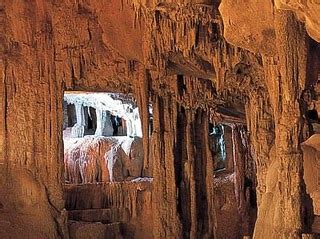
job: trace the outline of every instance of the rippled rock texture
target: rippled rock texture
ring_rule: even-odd
[[[86,136],[83,138],[73,138],[65,139],[64,159],[65,161],[65,178],[67,183],[73,183],[77,184],[81,183],[110,182],[122,181],[135,178],[142,176],[143,162],[143,152],[142,139],[138,137],[133,138],[124,136],[114,137],[108,137]]]
[[[64,168],[62,132],[63,118],[63,94],[65,90],[134,93],[139,107],[143,134],[143,149],[144,157],[142,171],[143,176],[153,176],[152,203],[153,221],[152,234],[153,238],[213,238],[217,233],[214,197],[221,198],[214,191],[214,161],[209,146],[209,123],[226,123],[246,125],[250,152],[256,166],[258,215],[253,234],[253,238],[301,238],[304,233],[312,234],[307,193],[304,186],[302,154],[300,148],[303,118],[299,103],[304,88],[312,89],[317,85],[319,64],[319,24],[318,11],[320,4],[316,1],[250,1],[234,4],[229,0],[215,1],[204,0],[186,1],[130,0],[126,1],[82,0],[34,0],[30,1],[4,0],[0,2],[0,208],[0,234],[20,238],[19,230],[12,225],[18,225],[28,238],[68,238],[69,234],[63,194]],[[74,180],[94,181],[103,177],[110,180],[124,175],[118,166],[112,170],[99,173],[93,172],[98,164],[103,161],[104,154],[89,147],[90,153],[98,157],[81,157],[90,164],[80,169],[80,164],[67,173]],[[119,157],[126,170],[135,176],[137,169],[125,155]],[[235,196],[244,191],[243,176],[235,188]],[[153,108],[153,128],[149,127],[149,103]],[[81,176],[82,169],[89,170],[88,177]],[[103,143],[96,143],[107,150],[112,147]]]

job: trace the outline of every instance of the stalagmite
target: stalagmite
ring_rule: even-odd
[[[112,136],[114,131],[110,117],[110,114],[105,110],[98,110],[97,113],[97,128],[95,134],[97,136]]]
[[[85,124],[84,115],[84,108],[82,104],[77,104],[75,105],[76,113],[76,118],[77,122],[72,128],[71,136],[75,138],[82,138],[84,135]]]

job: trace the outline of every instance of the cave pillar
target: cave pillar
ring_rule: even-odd
[[[214,233],[213,230],[213,183],[213,163],[211,159],[208,141],[208,115],[202,110],[184,112],[181,108],[177,111],[175,104],[168,106],[169,101],[159,98],[154,104],[154,132],[152,136],[152,141],[156,144],[151,148],[154,158],[154,195],[153,200],[154,214],[154,238],[179,238],[183,237],[198,238],[212,238]],[[159,111],[157,104],[163,109]]]
[[[73,138],[81,138],[84,136],[85,126],[85,119],[84,108],[82,104],[80,104],[76,103],[75,106],[76,114],[76,118],[77,122],[72,128],[71,134]]]
[[[67,105],[68,105],[66,101],[63,101],[63,120],[64,118],[63,123],[63,130],[64,130],[68,127],[68,123],[69,119]]]
[[[110,114],[109,112],[105,110],[97,109],[96,113],[97,119],[97,126],[95,134],[97,136],[112,136],[114,131],[112,123],[110,118]]]
[[[187,144],[187,161],[190,165],[191,169],[191,173],[188,174],[188,167],[184,168],[186,182],[183,183],[191,185],[190,196],[191,200],[190,204],[191,210],[191,227],[190,238],[213,238],[214,234],[213,225],[214,225],[213,204],[213,175],[214,167],[209,147],[209,117],[207,109],[198,108],[194,111],[191,111],[192,113],[191,117],[187,117],[188,126],[187,127],[187,138],[185,143]],[[181,191],[181,193],[187,193],[182,191]]]
[[[172,77],[169,82],[176,85],[174,97],[168,93],[168,95],[153,95],[153,123],[154,127],[150,145],[153,159],[153,173],[154,177],[153,194],[154,238],[214,238],[213,192],[213,162],[211,153],[209,147],[209,117],[207,108],[196,104],[186,106],[177,102],[177,98],[189,97],[194,89],[196,88],[193,83],[201,85],[205,81],[192,78],[187,78],[179,79]],[[197,102],[194,98],[191,102]]]
[[[2,77],[5,73],[4,62],[0,59],[0,103],[0,112],[1,110],[0,117],[0,174],[1,172],[1,168],[5,167],[4,166],[5,150],[5,118],[6,106],[6,102],[5,93],[6,95],[5,86],[5,81],[4,77]]]
[[[272,238],[301,238],[301,234],[303,229],[302,212],[302,198],[304,198],[302,172],[302,156],[299,143],[300,121],[299,98],[306,81],[307,58],[306,35],[304,26],[296,20],[295,15],[289,11],[277,11],[275,14],[275,22],[277,46],[278,57],[271,59],[265,59],[264,64],[266,72],[266,80],[271,104],[273,109],[275,133],[274,144],[274,148],[270,151],[268,167],[265,173],[265,194],[262,195],[258,211],[258,216],[255,229],[255,238],[269,237]],[[258,163],[258,180],[261,179],[260,171],[262,167]]]
[[[229,172],[233,172],[234,168],[234,155],[233,148],[232,131],[232,127],[229,125],[225,125],[224,128],[224,136],[226,152],[226,164],[225,166],[227,171]]]
[[[150,159],[149,140],[149,136],[150,132],[149,129],[150,122],[149,105],[149,86],[151,79],[150,73],[146,70],[144,66],[136,62],[136,71],[134,75],[133,73],[133,78],[135,82],[134,90],[137,101],[139,108],[139,113],[140,117],[139,121],[141,122],[141,129],[143,137],[144,158],[143,173],[144,176],[152,176],[152,159]]]
[[[133,136],[135,133],[134,127],[134,123],[133,120],[132,115],[129,115],[126,120],[127,135],[129,136]]]
[[[276,159],[272,153],[273,152],[274,138],[274,123],[272,111],[269,101],[269,98],[264,96],[268,92],[262,92],[252,92],[250,96],[250,101],[247,103],[246,108],[247,126],[250,136],[250,141],[252,157],[255,159],[256,166],[257,184],[256,190],[257,196],[258,214],[254,230],[254,238],[273,238],[272,231],[268,226],[274,222],[273,215],[274,206],[273,198],[276,197],[273,190],[276,188],[273,183],[269,181],[268,173],[271,171],[278,170],[274,163]],[[275,181],[273,172],[272,173],[270,178]]]
[[[233,153],[234,157],[234,170],[235,176],[234,180],[235,188],[235,195],[237,202],[238,210],[240,215],[242,219],[243,222],[245,218],[245,190],[244,185],[245,175],[244,156],[242,150],[241,136],[240,133],[239,128],[237,125],[233,125],[232,128]]]
[[[153,122],[154,128],[151,140],[151,151],[153,159],[153,194],[152,201],[154,226],[153,227],[153,234],[154,238],[181,238],[181,226],[177,211],[177,189],[175,175],[174,155],[175,139],[176,111],[176,104],[170,96],[163,96],[153,95],[153,114],[154,120]]]
[[[306,80],[307,58],[306,33],[303,25],[299,23],[293,13],[284,11],[280,11],[276,13],[276,27],[277,45],[279,57],[279,70],[280,76],[279,80],[280,96],[277,109],[275,109],[275,128],[276,136],[275,141],[277,158],[280,160],[280,166],[278,186],[280,190],[279,205],[282,209],[280,212],[279,223],[282,228],[281,234],[287,238],[300,238],[303,225],[301,212],[303,193],[302,188],[303,180],[302,176],[303,170],[303,165],[302,156],[300,148],[299,136],[301,119],[300,117],[299,102],[300,95],[304,87]]]

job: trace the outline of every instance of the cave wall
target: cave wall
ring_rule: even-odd
[[[6,103],[5,88],[3,83],[4,79],[2,76],[1,80],[0,101],[1,107],[0,122],[1,127],[0,128],[0,162],[1,166],[0,168],[1,178],[4,178],[5,168],[5,157],[6,153],[5,149],[6,135],[6,130],[4,113],[6,110]],[[2,59],[0,64],[1,68],[1,73],[5,72],[4,71],[4,63]],[[4,185],[4,180],[1,180],[0,183],[1,189]]]
[[[228,145],[227,154],[231,151],[231,155],[228,160],[230,160],[227,165],[232,165],[232,168],[228,167],[224,170],[214,171],[214,194],[213,198],[214,202],[215,230],[215,234],[216,238],[237,238],[250,237],[253,233],[256,217],[256,211],[257,207],[256,202],[256,164],[251,155],[251,151],[248,138],[248,132],[245,126],[240,124],[229,124],[231,132],[231,138],[225,140],[226,146]]]
[[[304,89],[306,80],[307,46],[305,29],[296,19],[292,13],[282,12],[276,12],[276,32],[279,61],[277,63],[278,68],[277,71],[279,81],[278,86],[274,87],[279,89],[279,100],[272,100],[275,120],[275,154],[280,167],[278,174],[279,197],[276,203],[285,209],[282,211],[275,211],[280,224],[284,223],[281,228],[277,229],[275,225],[273,226],[275,233],[283,234],[289,237],[299,237],[304,226],[301,220],[302,216],[301,214],[303,205],[302,201],[304,193],[302,187],[303,182],[302,175],[302,156],[299,145],[301,121],[298,101],[302,91]],[[271,99],[275,95],[274,93],[269,95]],[[259,233],[258,227],[255,233]],[[269,82],[268,87],[272,85]]]
[[[249,101],[247,114],[252,134],[252,143],[256,152],[258,184],[258,200],[259,208],[254,237],[258,238],[265,237],[283,237],[298,238],[303,230],[309,230],[301,218],[303,218],[302,211],[305,206],[303,200],[305,195],[302,176],[302,157],[299,144],[300,140],[301,117],[299,110],[299,100],[302,90],[306,87],[308,44],[308,38],[304,27],[292,12],[279,10],[269,2],[268,7],[262,6],[267,3],[253,3],[253,7],[259,7],[269,20],[255,25],[250,33],[262,36],[262,32],[268,31],[273,33],[270,39],[276,47],[266,51],[258,45],[261,43],[253,38],[248,38],[252,41],[245,41],[240,37],[237,23],[243,21],[249,21],[255,16],[241,13],[236,9],[231,9],[228,1],[222,1],[221,8],[223,16],[227,22],[225,32],[227,39],[231,39],[232,43],[262,54],[266,86],[269,103],[263,103],[264,99],[259,99],[251,96],[250,101],[257,100],[258,105],[252,106]],[[254,124],[255,116],[259,118],[258,122]]]
[[[317,19],[313,17],[318,5],[313,8],[296,8],[293,1],[280,4],[248,2],[248,10],[262,9],[261,15],[265,19],[260,24],[240,6],[234,8],[228,0],[223,0],[220,6],[221,18],[216,2],[200,0],[194,1],[90,1],[51,1],[37,0],[26,2],[5,0],[0,5],[0,68],[1,74],[0,88],[1,122],[0,135],[0,170],[1,176],[0,201],[6,212],[24,212],[30,220],[24,220],[22,228],[28,228],[28,222],[37,217],[34,227],[36,233],[50,237],[67,237],[62,191],[62,128],[63,118],[62,99],[64,90],[111,91],[134,92],[142,112],[143,133],[148,136],[148,112],[149,92],[154,109],[154,129],[151,139],[146,138],[144,142],[145,162],[144,169],[145,175],[150,174],[148,155],[153,157],[154,186],[152,201],[154,217],[153,237],[157,238],[185,236],[207,238],[214,236],[213,191],[213,164],[208,158],[208,121],[211,110],[216,111],[216,105],[245,106],[252,150],[257,166],[257,189],[258,215],[254,237],[259,238],[266,236],[272,237],[299,238],[306,227],[302,220],[303,197],[302,164],[299,142],[300,115],[298,101],[306,80],[308,42],[304,25],[300,20],[305,20],[310,36],[317,40]],[[256,26],[240,33],[243,22],[255,22]],[[299,9],[298,19],[292,12],[280,10],[286,8]],[[19,233],[9,230],[5,225],[0,228],[5,233]],[[181,81],[177,79],[177,75],[184,75]],[[33,233],[26,229],[26,234]]]
[[[66,203],[66,208],[71,219],[72,220],[79,220],[88,221],[92,215],[90,212],[95,211],[96,216],[102,219],[107,215],[108,220],[112,220],[116,222],[121,221],[121,227],[120,229],[124,238],[150,238],[152,234],[152,199],[152,179],[134,182],[101,183],[97,184],[67,185],[64,186]],[[88,213],[83,213],[86,209]]]
[[[102,31],[96,17],[79,2],[70,1],[2,1],[0,5],[1,23],[0,51],[1,65],[1,134],[1,185],[0,190],[2,210],[1,218],[4,217],[9,223],[1,222],[1,235],[16,238],[22,233],[27,237],[68,238],[62,186],[63,182],[63,148],[62,141],[63,105],[63,91],[67,89],[74,90],[80,90],[111,91],[119,89],[124,92],[132,92],[132,85],[128,79],[129,75],[128,60],[103,41]],[[130,20],[135,12],[131,11],[123,20]],[[114,22],[119,20],[119,16],[115,15],[110,17]],[[11,224],[19,225],[19,230],[12,229]]]
[[[297,18],[302,22],[304,22],[308,33],[312,38],[318,42],[320,41],[320,34],[319,30],[320,28],[319,21],[317,13],[318,13],[320,9],[319,2],[315,1],[308,0],[306,1],[290,1],[277,0],[275,3],[276,8],[282,10],[289,10],[295,13]]]
[[[1,88],[4,89],[3,100],[5,106],[1,116],[3,120],[5,140],[3,164],[0,166],[5,168],[1,195],[5,211],[11,212],[10,221],[15,224],[22,220],[26,220],[25,224],[20,229],[25,230],[27,234],[31,232],[29,223],[34,223],[34,234],[39,236],[58,237],[64,234],[66,229],[63,223],[64,218],[61,212],[64,206],[61,184],[62,172],[61,164],[62,154],[61,128],[62,124],[62,104],[59,100],[62,96],[62,80],[55,77],[55,67],[53,63],[54,55],[52,40],[45,17],[42,11],[36,11],[35,6],[5,2],[1,12],[4,30],[6,34],[2,36],[1,44],[2,72]],[[15,236],[20,232],[11,231],[9,226],[4,225],[4,233]],[[28,220],[21,218],[24,213],[29,216]],[[23,21],[30,15],[34,16],[28,21]],[[40,35],[41,30],[45,30]]]
[[[205,89],[210,89],[211,83],[193,78],[187,77],[181,80],[177,80],[177,78],[171,78],[171,88],[174,92],[162,92],[160,96],[153,96],[154,118],[154,132],[152,136],[152,141],[155,145],[150,149],[153,153],[153,159],[154,195],[158,195],[153,198],[154,214],[154,238],[161,238],[172,237],[177,238],[190,236],[194,238],[199,237],[210,238],[214,235],[213,224],[214,220],[213,215],[213,192],[213,164],[212,157],[209,150],[209,130],[208,122],[209,120],[208,109],[200,103],[195,95],[191,97],[190,93],[196,88]],[[188,95],[192,103],[188,102],[179,106],[176,100],[182,100],[186,98]],[[157,79],[154,83],[156,85],[161,82]],[[167,226],[167,221],[172,222]],[[208,94],[208,98],[213,97]]]

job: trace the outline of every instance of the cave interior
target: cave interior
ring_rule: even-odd
[[[35,0],[27,1],[2,0],[0,6],[0,238],[132,239],[171,238],[212,239],[320,238],[320,58],[320,2],[309,0],[242,1],[222,0]]]

